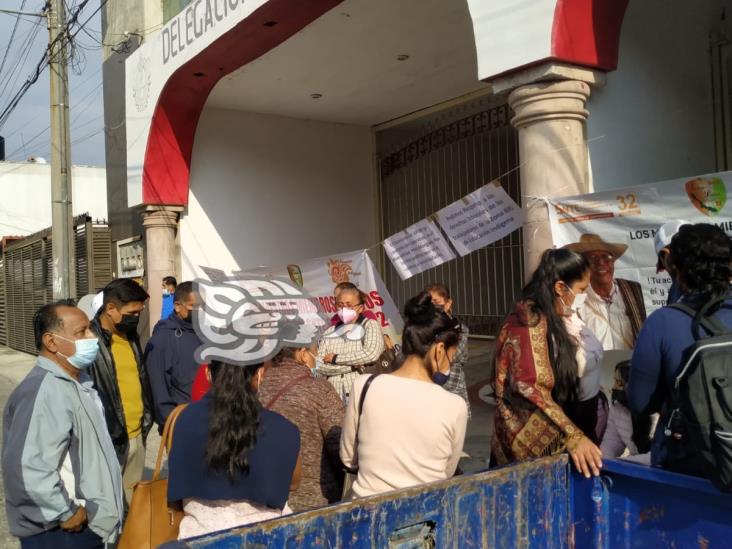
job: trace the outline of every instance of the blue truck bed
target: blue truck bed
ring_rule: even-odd
[[[413,549],[425,547],[450,548],[497,547],[585,548],[650,547],[693,547],[697,548],[732,547],[732,495],[721,494],[707,481],[617,460],[606,460],[601,478],[587,480],[573,472],[566,456],[560,455],[355,501],[188,540],[166,544],[164,548],[300,548],[304,547]]]

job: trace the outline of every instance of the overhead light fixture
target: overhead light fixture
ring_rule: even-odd
[[[323,97],[324,96],[320,93],[313,93],[310,95],[312,99],[319,99]]]
[[[409,59],[411,57],[407,54],[399,54],[396,59],[399,61],[404,61]]]

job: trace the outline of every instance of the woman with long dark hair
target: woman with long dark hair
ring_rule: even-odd
[[[496,343],[495,376],[495,394],[497,403],[492,451],[492,460],[500,465],[522,460],[568,451],[577,469],[586,476],[598,475],[602,464],[600,450],[564,411],[578,401],[580,393],[580,370],[577,358],[583,342],[570,325],[577,306],[576,297],[583,294],[589,284],[589,264],[582,255],[567,249],[552,249],[544,252],[540,264],[522,293],[521,300],[505,320]]]
[[[673,401],[675,381],[686,361],[695,342],[692,326],[693,315],[708,303],[721,300],[706,313],[728,330],[732,330],[732,294],[730,290],[730,280],[732,276],[732,242],[721,228],[710,224],[682,225],[670,243],[669,269],[677,281],[682,294],[678,303],[687,311],[667,306],[653,312],[646,321],[638,337],[631,360],[629,382],[627,388],[630,411],[637,416],[660,412],[660,419],[651,446],[651,464],[687,474],[704,476],[704,466],[698,449],[684,432],[684,426],[670,421],[672,411],[677,404]],[[704,328],[700,327],[702,338],[709,334]]]
[[[352,487],[352,496],[361,497],[448,478],[454,474],[462,451],[467,421],[467,409],[464,399],[441,388],[455,356],[460,337],[460,324],[434,306],[429,292],[423,292],[407,301],[403,312],[406,320],[402,338],[403,362],[394,373],[360,377],[355,381],[343,424],[340,453],[343,464],[351,470],[358,469],[357,477]]]
[[[201,401],[191,404],[181,413],[175,426],[173,443],[169,460],[168,501],[181,503],[185,514],[180,526],[179,539],[185,538],[277,517],[290,512],[287,502],[289,490],[298,486],[300,474],[300,435],[296,426],[277,413],[262,408],[256,394],[265,371],[262,365],[240,366],[214,361],[209,366],[212,379],[212,388]]]

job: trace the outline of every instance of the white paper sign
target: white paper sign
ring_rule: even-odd
[[[384,241],[385,250],[401,278],[405,280],[428,269],[438,266],[456,257],[436,225],[428,219],[423,219],[404,230],[391,236]]]
[[[521,209],[502,187],[491,184],[487,184],[472,193],[442,209],[437,214],[440,225],[460,255],[464,256],[474,251],[484,247],[506,236],[523,225],[523,213]]]

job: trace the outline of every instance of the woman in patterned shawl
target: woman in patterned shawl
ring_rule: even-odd
[[[602,465],[600,450],[567,415],[563,407],[577,399],[578,384],[577,342],[567,331],[565,319],[574,313],[576,296],[584,292],[589,283],[589,264],[582,255],[567,249],[552,249],[544,252],[540,264],[522,293],[522,298],[505,320],[496,344],[495,373],[495,394],[497,403],[492,451],[493,460],[499,465],[568,451],[578,470],[588,478],[591,473],[597,476]]]

